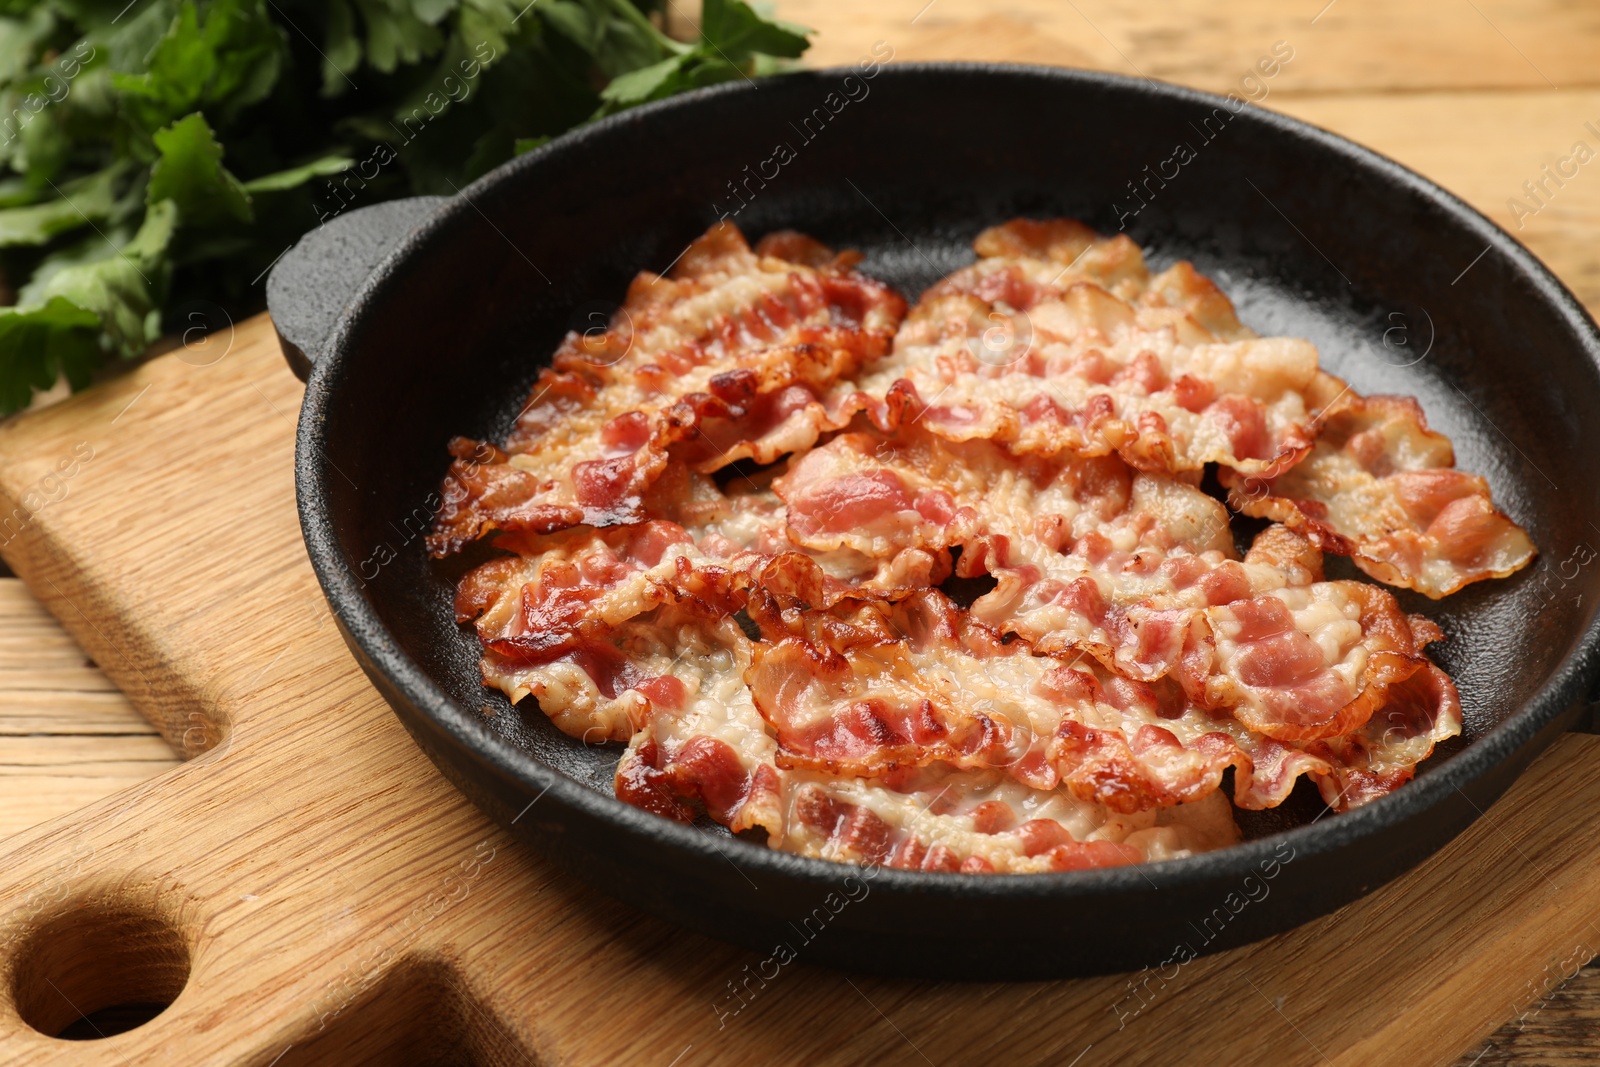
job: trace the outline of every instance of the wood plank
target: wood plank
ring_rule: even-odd
[[[120,694],[92,662],[79,649],[79,662],[56,666],[41,665],[22,669],[0,669],[0,689],[8,692],[33,694],[30,698],[44,704],[54,703],[63,697],[105,698],[110,699],[120,698]],[[10,709],[0,709],[0,717],[4,717]],[[40,636],[41,642],[48,640],[52,635]],[[126,707],[126,700],[115,701]]]
[[[1287,113],[1344,135],[1404,163],[1460,196],[1518,238],[1551,267],[1593,312],[1600,308],[1600,163],[1579,166],[1574,159],[1579,141],[1600,156],[1600,91],[1557,92],[1552,91],[1286,98],[1272,102]],[[1567,171],[1577,173],[1560,186],[1544,177],[1543,167],[1554,168],[1565,159]],[[1549,194],[1531,199],[1523,183],[1545,181]],[[1510,205],[1518,200],[1529,213],[1515,212]]]
[[[0,795],[0,837],[9,837],[48,821],[76,812],[104,797],[119,793],[138,785],[173,764],[169,752],[166,764],[161,766],[151,761],[114,761],[96,769],[60,767],[52,773],[18,775],[10,767],[1,769],[4,785]]]
[[[131,787],[175,766],[179,762],[169,746],[95,665],[82,648],[16,578],[0,578],[0,839]]]
[[[1143,1010],[1130,1012],[1130,977],[982,986],[865,979],[794,965],[735,1017],[717,1017],[728,983],[756,958],[637,915],[574,883],[495,829],[436,774],[364,679],[329,625],[298,539],[289,466],[291,414],[298,395],[262,318],[241,325],[233,355],[203,373],[166,358],[62,405],[0,428],[0,499],[17,494],[67,444],[96,427],[106,445],[61,510],[48,513],[8,556],[106,669],[168,731],[191,711],[232,729],[227,746],[0,845],[0,1040],[15,1063],[166,1063],[178,1048],[188,1062],[311,1063],[385,1054],[402,1063],[413,1034],[449,1034],[450,1052],[482,1062],[831,1063],[1064,1063],[1095,1064],[1254,1060],[1265,1046],[1280,1064],[1441,1063],[1481,1041],[1586,930],[1600,901],[1600,852],[1591,847],[1600,813],[1600,738],[1567,736],[1465,835],[1410,875],[1328,917],[1256,945],[1193,962],[1163,983],[1147,974]],[[109,1041],[66,1046],[28,1030],[10,1004],[4,973],[45,918],[86,899],[150,913],[173,926],[193,954],[193,974],[174,1006],[153,1022]],[[158,551],[217,508],[254,517],[250,525],[211,524],[206,554]],[[91,556],[72,547],[110,525],[122,536]],[[148,386],[147,397],[111,430],[108,419]],[[194,464],[235,473],[211,486]],[[594,1025],[645,1017],[647,1025]],[[248,620],[232,608],[248,596]]]
[[[1266,87],[1269,94],[1390,90],[1575,88],[1596,85],[1600,75],[1593,61],[1593,42],[1600,29],[1600,10],[1582,0],[1251,0],[1218,4],[1205,0],[1150,0],[1135,5],[1112,0],[1010,0],[1001,7],[982,0],[884,0],[870,4],[846,4],[833,0],[778,0],[778,14],[819,31],[806,62],[816,66],[853,63],[877,40],[891,44],[898,60],[973,59],[1078,66],[1167,80],[1223,93],[1236,89],[1278,40],[1294,49],[1294,58]]]
[[[1571,958],[1554,960],[1533,991],[1536,997],[1516,1017],[1487,1040],[1482,1048],[1462,1057],[1461,1067],[1524,1067],[1535,1064],[1541,1067],[1588,1067],[1595,1062],[1595,1039],[1600,1030],[1600,965],[1593,963],[1580,967]],[[1575,953],[1587,946],[1574,946]],[[1560,981],[1570,974],[1570,980]]]
[[[7,774],[50,774],[57,770],[75,769],[81,777],[114,777],[138,780],[167,769],[176,763],[172,752],[162,739],[147,727],[145,732],[138,734],[65,734],[52,737],[49,745],[40,745],[31,737],[0,736],[0,768]],[[140,774],[141,763],[150,769]]]

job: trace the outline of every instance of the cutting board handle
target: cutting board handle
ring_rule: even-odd
[[[341,213],[326,220],[307,233],[273,265],[266,287],[268,307],[284,357],[300,380],[306,380],[334,327],[373,270],[396,245],[429,218],[449,197],[422,196],[381,203]]]

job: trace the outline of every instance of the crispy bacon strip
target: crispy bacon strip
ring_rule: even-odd
[[[1073,794],[1122,811],[1185,802],[1209,795],[1219,787],[1223,772],[1234,768],[1234,802],[1243,809],[1263,809],[1283,803],[1302,774],[1318,782],[1333,772],[1329,762],[1296,747],[1251,732],[1231,716],[1217,715],[1188,701],[1172,682],[1142,683],[1112,675],[1090,664],[1052,667],[1041,676],[1032,692],[1051,701],[1060,716],[1047,747],[1048,767]]]
[[[1342,392],[1343,383],[1318,369],[1315,348],[1299,339],[1257,337],[1239,323],[1224,295],[1185,263],[1151,278],[1134,243],[1123,236],[1100,240],[1076,223],[1018,221],[987,231],[974,243],[982,259],[931,287],[903,322],[890,357],[875,364],[860,384],[866,394],[881,394],[896,380],[905,380],[928,405],[919,418],[929,429],[954,440],[990,439],[1019,454],[1119,455],[1140,470],[1185,472],[1217,461],[1247,472],[1274,473],[1296,462],[1311,446],[1316,412]]]
[[[709,622],[667,609],[650,629],[670,636],[673,657],[646,700],[635,702],[635,730],[615,775],[618,798],[677,821],[692,821],[701,810],[735,832],[761,827],[780,834],[783,823],[783,779],[773,763],[775,747],[751,705],[742,677],[750,663],[751,643],[730,618]]]
[[[698,555],[687,531],[671,522],[656,521],[609,531],[565,531],[545,539],[536,554],[497,557],[468,573],[458,587],[455,605],[457,621],[474,623],[486,647],[502,654],[535,662],[566,650],[574,642],[605,632],[669,599],[662,590],[677,572],[679,560],[692,561]]]
[[[1388,689],[1426,667],[1422,646],[1443,636],[1435,626],[1419,617],[1407,616],[1388,593],[1363,583],[1345,581],[1279,589],[1270,594],[1207,609],[1215,651],[1214,666],[1205,683],[1204,703],[1211,707],[1229,707],[1240,721],[1256,732],[1281,741],[1306,741],[1339,735],[1362,726],[1385,699]]]
[[[1224,768],[1235,769],[1234,803],[1247,810],[1274,807],[1286,799],[1299,775],[1311,778],[1332,810],[1343,811],[1377,799],[1410,780],[1418,764],[1431,753],[1435,743],[1460,734],[1460,702],[1450,678],[1429,662],[1422,669],[1385,690],[1385,701],[1360,728],[1339,736],[1300,743],[1284,743],[1184,703],[1175,690],[1063,667],[1045,677],[1040,691],[1052,693],[1074,709],[1064,714],[1049,752],[1051,764],[1074,794],[1116,807],[1186,800],[1214,789]],[[1121,719],[1095,718],[1081,710],[1090,702],[1114,705]]]
[[[1126,865],[1211,851],[1240,839],[1225,800],[1218,792],[1194,803],[1118,815],[1060,790],[1038,791],[991,771],[960,771],[937,765],[879,778],[834,779],[798,772],[787,773],[786,815],[783,834],[772,841],[775,847],[824,859],[932,871],[1031,873]]]
[[[915,546],[960,544],[986,531],[1059,549],[1100,531],[1125,542],[1185,544],[1199,552],[1231,546],[1226,509],[1193,486],[1168,478],[1145,478],[1116,457],[1013,457],[998,446],[983,440],[952,442],[910,426],[891,436],[872,433],[842,433],[799,457],[772,487],[788,506],[788,534],[793,543],[817,550],[849,548],[877,557]]]
[[[697,633],[720,626],[738,628],[731,619],[695,617],[695,613],[668,607],[604,630],[566,641],[536,657],[516,648],[507,653],[488,646],[480,664],[486,684],[499,688],[515,700],[531,694],[538,700],[541,711],[562,731],[585,742],[627,741],[634,737],[653,706],[674,707],[683,699],[682,673],[676,667],[684,638],[678,631]]]
[[[936,557],[904,553],[890,564],[877,564],[848,552],[805,554],[782,539],[782,513],[767,493],[723,499],[720,508],[703,499],[680,509],[685,518],[692,514],[702,525],[683,526],[662,519],[635,526],[568,530],[546,535],[511,534],[499,543],[520,553],[494,558],[467,573],[458,588],[455,608],[458,622],[474,624],[484,648],[482,667],[485,683],[501,689],[513,703],[533,694],[560,728],[576,737],[628,739],[627,707],[612,703],[630,679],[650,676],[626,662],[649,627],[634,623],[655,610],[672,608],[671,618],[726,619],[742,608],[755,587],[824,607],[855,599],[893,599],[910,595],[949,574],[932,572]],[[592,687],[579,676],[588,672]]]
[[[1461,730],[1461,704],[1454,684],[1442,670],[1431,664],[1388,690],[1385,702],[1359,731],[1305,745],[1306,752],[1327,761],[1330,771],[1316,781],[1325,801],[1336,810],[1346,810],[1390,793],[1414,777],[1418,765],[1431,754],[1436,744],[1458,735]]]
[[[1536,550],[1525,532],[1492,504],[1489,486],[1481,477],[1454,469],[1453,448],[1447,438],[1429,429],[1421,408],[1413,398],[1385,396],[1363,398],[1348,394],[1325,416],[1316,446],[1303,461],[1273,478],[1248,477],[1232,470],[1221,473],[1233,506],[1249,515],[1274,519],[1299,530],[1325,550],[1351,556],[1360,569],[1386,583],[1414,589],[1436,599],[1484,578],[1509,576],[1532,560]]]
[[[666,817],[689,822],[702,812],[736,832],[764,829],[773,846],[821,858],[915,869],[977,872],[1062,870],[1142,862],[1208,850],[1237,840],[1237,832],[1221,796],[1204,797],[1194,803],[1120,813],[1060,790],[1039,790],[1001,772],[981,768],[963,771],[946,764],[896,768],[880,775],[844,778],[787,768],[742,682],[755,647],[730,626],[681,625],[684,616],[670,615],[654,629],[678,635],[669,675],[648,678],[649,699],[633,691],[631,707],[639,726],[617,768],[617,796]]]
[[[767,640],[756,646],[745,678],[754,702],[776,741],[779,768],[848,776],[882,776],[933,765],[1002,771],[1031,788],[1048,790],[1064,784],[1078,798],[1124,813],[1198,801],[1218,789],[1224,770],[1235,769],[1235,803],[1251,809],[1280,804],[1303,773],[1337,794],[1350,775],[1373,785],[1328,802],[1340,806],[1382,794],[1381,772],[1402,775],[1432,748],[1411,741],[1424,731],[1409,724],[1426,721],[1435,738],[1459,730],[1459,715],[1442,706],[1455,699],[1442,673],[1424,661],[1419,668],[1428,684],[1397,689],[1380,706],[1406,728],[1404,744],[1390,744],[1383,771],[1367,773],[1367,724],[1305,744],[1288,743],[1189,699],[1172,680],[1145,683],[1114,675],[1090,659],[1066,664],[1034,653],[1024,641],[1006,642],[932,590],[895,603],[860,603],[825,613],[780,602],[757,591],[751,611]]]
[[[782,599],[757,588],[748,610],[767,639],[757,646],[746,679],[756,706],[778,740],[778,765],[857,775],[938,762],[959,766],[1005,766],[1023,754],[1013,746],[1024,739],[996,709],[992,694],[987,702],[970,689],[960,701],[953,700],[947,659],[951,654],[964,666],[992,656],[999,646],[998,636],[982,627],[963,627],[950,602],[930,589],[894,606],[852,603],[847,611],[828,613],[782,604]],[[987,656],[961,650],[961,644],[988,640]]]
[[[644,521],[644,496],[676,451],[680,460],[706,472],[747,457],[764,463],[814,442],[829,418],[818,397],[886,352],[906,305],[895,292],[852,271],[853,254],[834,255],[800,234],[773,234],[753,252],[735,226],[722,222],[694,242],[667,278],[641,273],[603,334],[570,333],[536,384],[503,449],[483,450],[470,441],[459,440],[428,548],[444,556],[495,530],[547,532],[583,523],[596,527]]]

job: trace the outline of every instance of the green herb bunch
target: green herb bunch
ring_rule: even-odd
[[[766,72],[806,50],[806,30],[766,19],[739,0],[704,0],[699,40],[685,44],[663,33],[645,0],[57,0],[0,0],[0,413],[17,410],[61,378],[80,389],[107,360],[136,356],[165,331],[186,329],[196,307],[240,315],[260,308],[264,271],[302,233],[346,208],[417,193],[449,193],[496,165],[588,120],[688,89]]]

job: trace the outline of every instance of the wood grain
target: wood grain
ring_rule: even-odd
[[[77,643],[15,578],[0,579],[0,787],[0,837],[5,837],[144,780],[178,764],[172,750],[97,667]]]
[[[1553,964],[1546,982],[1571,977],[1553,988],[1544,983],[1537,987],[1543,994],[1520,1010],[1515,1017],[1478,1048],[1463,1055],[1460,1065],[1478,1067],[1586,1067],[1596,1060],[1597,1035],[1600,1031],[1600,965],[1592,963],[1577,970],[1571,962]]]
[[[781,16],[819,31],[807,60],[814,65],[851,64],[876,40],[887,41],[902,61],[960,58],[1077,66],[1174,81],[1222,93],[1237,88],[1277,40],[1294,48],[1295,59],[1273,83],[1273,92],[1415,91],[1477,89],[1568,89],[1600,84],[1592,48],[1600,26],[1600,10],[1583,0],[1234,0],[1224,5],[1207,0],[1149,0],[1137,4],[1108,0],[1010,0],[1002,6],[983,0],[883,0],[867,5],[829,0],[783,0],[776,6]]]
[[[205,753],[145,783],[17,836],[0,849],[0,1044],[17,1063],[168,1063],[175,1048],[191,1063],[403,1062],[425,1035],[451,1056],[487,1063],[905,1063],[1172,1063],[1203,1049],[1209,1063],[1270,1056],[1280,1063],[1445,1063],[1483,1039],[1576,944],[1600,941],[1588,919],[1600,905],[1600,851],[1591,846],[1600,819],[1599,738],[1567,736],[1450,849],[1394,885],[1305,928],[1159,976],[1066,982],[980,986],[863,979],[795,964],[720,1025],[716,1006],[754,957],[647,919],[576,885],[495,829],[434,772],[357,669],[329,623],[297,535],[289,464],[298,387],[282,366],[265,320],[243,324],[225,361],[200,370],[163,356],[126,378],[0,428],[0,500],[6,512],[67,451],[87,440],[96,450],[61,503],[40,513],[6,555],[109,674],[170,735],[192,715],[217,730],[187,742]],[[12,982],[47,972],[33,959],[75,922],[88,922],[89,939],[137,920],[152,951],[188,952],[193,972],[171,1008],[147,1025],[103,1041],[66,1044],[33,1032],[16,1013]],[[206,528],[206,552],[172,551]]]

